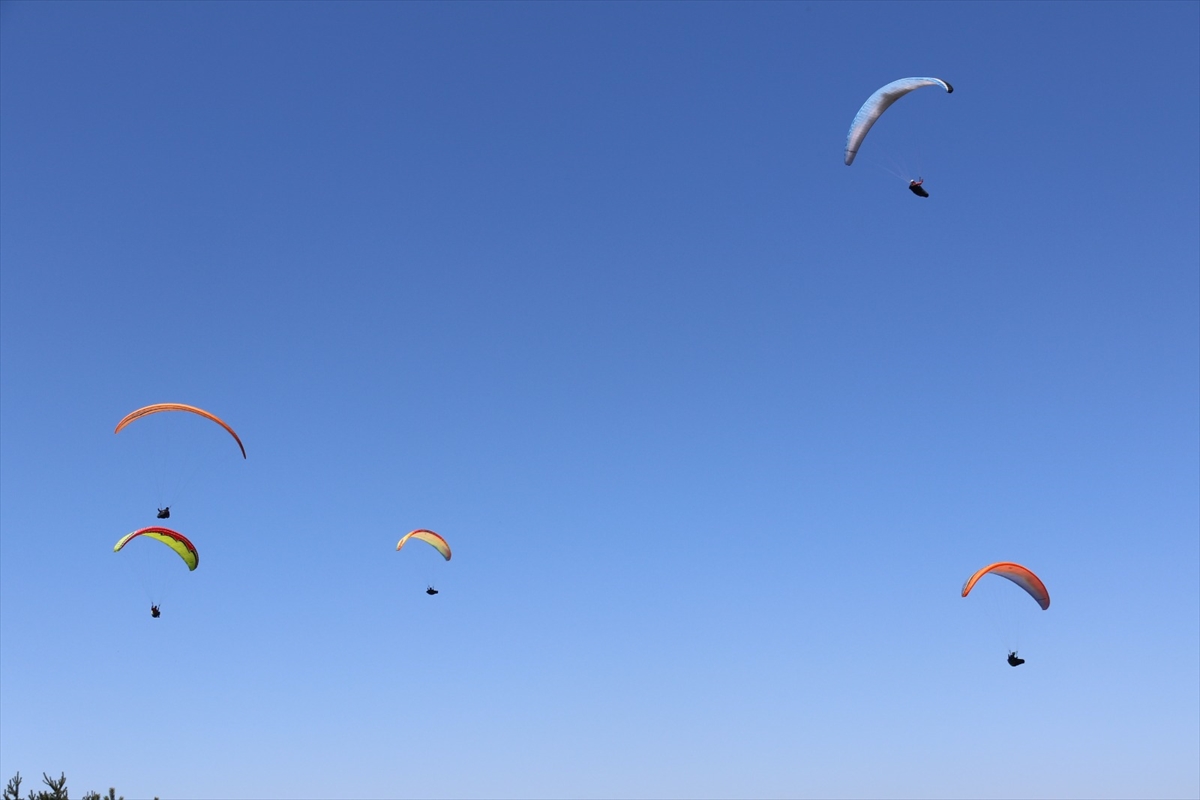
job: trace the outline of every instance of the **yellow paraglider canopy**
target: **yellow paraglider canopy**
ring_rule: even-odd
[[[197,569],[198,563],[198,552],[193,544],[183,535],[175,531],[162,527],[155,526],[141,529],[128,534],[120,539],[114,547],[114,552],[119,552],[124,546],[137,537],[145,536],[163,543],[175,551],[184,561],[188,565],[189,571]]]
[[[432,531],[424,529],[417,529],[405,535],[397,544],[396,549],[398,551],[411,539],[415,539],[426,542],[435,548],[447,561],[451,559],[451,550],[445,539],[436,533]]]

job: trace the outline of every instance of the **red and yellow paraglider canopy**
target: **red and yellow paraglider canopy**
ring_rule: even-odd
[[[144,537],[158,541],[166,545],[176,552],[186,563],[190,571],[196,569],[198,565],[198,552],[193,544],[184,535],[167,528],[155,526],[137,530],[122,537],[114,547],[114,552],[118,552],[135,538]]]
[[[445,539],[436,533],[432,531],[424,529],[417,529],[405,535],[397,544],[396,549],[398,552],[409,540],[414,539],[426,542],[435,548],[447,561],[451,559],[451,551],[449,546]]]

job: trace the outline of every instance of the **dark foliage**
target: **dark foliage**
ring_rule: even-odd
[[[36,792],[31,789],[25,800],[69,800],[65,774],[60,772],[60,778],[54,779],[43,773],[43,781],[48,788]],[[22,779],[19,772],[7,783],[3,793],[2,800],[21,800],[20,789]],[[123,796],[116,795],[115,788],[110,787],[106,796],[93,791],[88,792],[83,796],[83,800],[124,800]]]

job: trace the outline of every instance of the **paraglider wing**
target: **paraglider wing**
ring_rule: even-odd
[[[980,578],[990,573],[1006,578],[1024,589],[1038,604],[1044,610],[1049,609],[1050,601],[1048,591],[1043,583],[1034,573],[1024,566],[1010,562],[997,562],[980,569],[967,580],[962,589],[962,597],[966,597]]]
[[[912,77],[894,81],[884,86],[871,95],[857,113],[848,132],[844,160],[847,166],[852,164],[862,142],[877,119],[895,102],[901,97],[914,90],[928,86],[939,86],[945,89],[947,93],[953,93],[953,87],[942,79],[927,77]]]
[[[133,411],[121,420],[117,425],[113,433],[118,433],[131,422],[152,414],[167,411],[180,411],[192,413],[213,421],[222,427],[235,439],[245,460],[246,452],[239,436],[227,423],[212,413],[190,405],[175,403],[164,403],[150,405]]]
[[[192,543],[183,535],[175,531],[162,527],[155,527],[144,528],[128,534],[120,539],[114,547],[114,552],[118,552],[129,542],[135,538],[145,536],[163,543],[175,551],[187,564],[190,571],[196,569],[198,565],[198,552]]]
[[[398,551],[411,539],[423,541],[434,547],[447,561],[451,559],[451,550],[447,542],[439,535],[433,531],[422,529],[417,529],[405,535],[397,544],[396,549]]]

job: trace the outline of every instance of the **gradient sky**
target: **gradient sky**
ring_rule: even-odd
[[[0,3],[0,778],[66,772],[71,790],[187,798],[456,797],[1198,797],[1200,778],[1200,4],[26,3]],[[171,523],[199,546],[200,569],[111,546],[123,534],[153,522],[162,477],[179,475]],[[846,130],[860,104],[881,84],[915,74],[950,80],[954,95],[926,88],[900,101],[872,131],[852,168],[841,163]],[[962,600],[960,585],[980,565],[1014,559],[1039,572],[1054,599],[1047,612],[999,578]],[[127,411],[161,401],[197,404],[226,418],[246,442],[247,461],[220,429],[170,414],[111,433]],[[393,546],[416,526],[443,533],[455,559]],[[147,581],[164,581],[163,618],[149,617]],[[1010,624],[1020,627],[1021,669],[1004,664]],[[921,201],[904,187],[919,174],[932,196]]]

